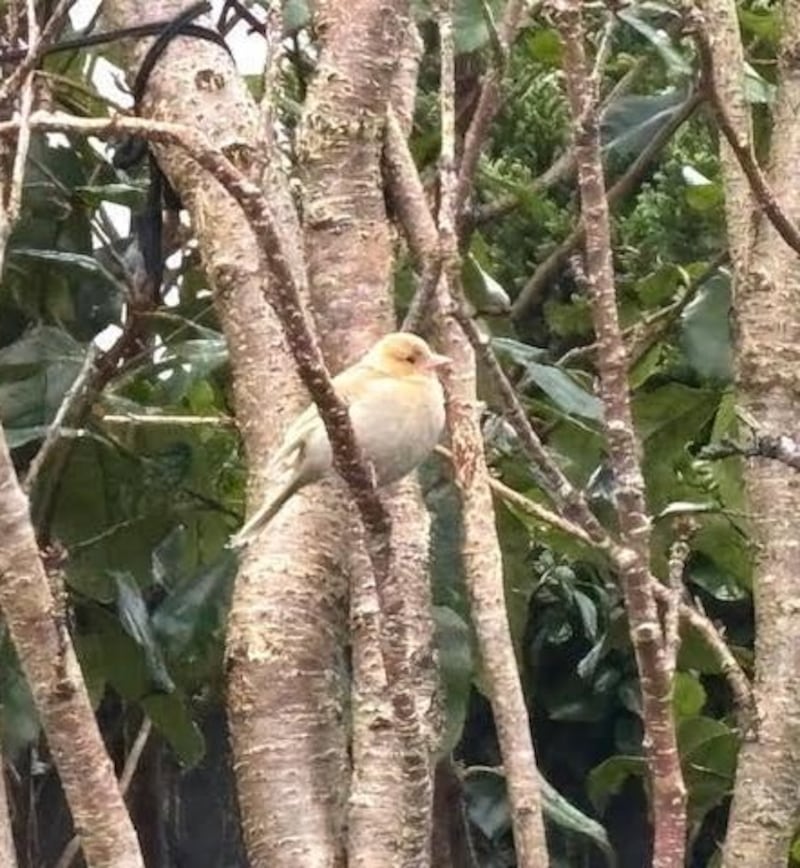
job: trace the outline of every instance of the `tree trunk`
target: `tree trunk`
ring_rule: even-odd
[[[756,698],[759,718],[755,737],[744,742],[739,760],[730,824],[724,852],[724,868],[773,868],[787,863],[789,846],[800,817],[797,783],[800,772],[800,651],[797,601],[800,597],[800,544],[796,525],[800,512],[800,475],[776,462],[752,461],[745,472],[757,548],[756,578],[754,588],[756,615]],[[738,331],[737,381],[740,401],[759,426],[759,435],[797,435],[800,425],[800,277],[797,257],[762,215],[746,272],[737,274],[735,314]],[[800,151],[800,121],[797,112],[800,96],[800,4],[792,2],[785,5],[784,41],[780,55],[780,82],[774,117],[770,180],[786,216],[796,225],[800,219],[800,186],[797,181],[797,155]]]

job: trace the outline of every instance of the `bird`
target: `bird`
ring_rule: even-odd
[[[440,369],[452,365],[448,356],[434,352],[425,340],[411,333],[395,332],[382,336],[362,358],[332,379],[336,394],[346,403],[356,439],[373,471],[376,485],[380,487],[396,482],[414,470],[433,450],[441,438],[445,420],[444,394],[438,375]],[[280,445],[270,459],[266,471],[267,495],[259,507],[230,541],[230,548],[239,549],[248,544],[257,532],[270,522],[288,500],[301,489],[330,475],[334,471],[332,451],[325,427],[316,407],[312,402],[289,426]]]

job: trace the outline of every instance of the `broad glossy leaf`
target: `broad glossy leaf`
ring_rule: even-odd
[[[0,417],[18,446],[24,437],[14,435],[15,429],[34,429],[51,421],[84,361],[86,349],[62,330],[51,326],[40,326],[31,330],[16,342],[0,350]]]
[[[672,88],[662,93],[647,95],[630,94],[619,97],[609,105],[603,115],[601,130],[604,150],[629,157],[636,156],[645,148],[660,129],[671,121],[673,117],[686,101],[688,92],[682,88]]]
[[[605,857],[607,865],[611,868],[615,868],[617,861],[616,855],[604,827],[599,823],[588,816],[565,798],[540,774],[539,779],[545,817],[563,830],[587,837],[598,847]]]
[[[643,36],[655,49],[663,59],[671,73],[683,76],[688,76],[692,74],[692,69],[690,64],[683,56],[680,51],[673,43],[668,33],[663,29],[650,23],[646,18],[647,6],[653,9],[653,4],[639,4],[619,9],[615,12],[619,18]]]
[[[596,809],[600,814],[604,813],[611,797],[619,794],[628,778],[632,776],[644,778],[647,773],[647,763],[643,757],[618,755],[609,758],[598,765],[590,772],[587,784],[588,795]]]
[[[675,673],[673,688],[673,710],[678,720],[698,715],[702,710],[706,701],[706,692],[699,680],[687,672],[679,671]]]
[[[730,279],[728,275],[719,274],[702,286],[695,297],[685,308],[681,317],[681,346],[689,361],[701,377],[716,383],[729,383],[733,375],[733,351],[730,324]]]
[[[142,649],[153,684],[163,690],[169,692],[175,689],[175,685],[167,669],[160,646],[157,639],[140,589],[133,578],[128,574],[117,573],[113,577],[116,591],[118,616],[124,629]]]

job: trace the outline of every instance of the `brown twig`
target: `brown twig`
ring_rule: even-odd
[[[780,436],[757,436],[752,443],[742,445],[726,440],[706,446],[700,451],[700,457],[706,460],[718,460],[734,456],[738,456],[750,458],[760,457],[777,461],[795,470],[800,471],[800,442],[796,439],[785,435]]]
[[[22,485],[24,491],[29,494],[33,491],[37,480],[47,460],[60,438],[60,432],[63,426],[71,422],[73,414],[78,406],[83,402],[84,393],[90,381],[96,373],[96,361],[99,353],[93,343],[89,348],[82,364],[75,379],[67,390],[56,413],[48,426],[46,434],[41,446],[30,463]]]
[[[689,539],[695,528],[691,519],[679,519],[676,524],[677,537],[671,546],[668,561],[668,587],[669,591],[662,616],[663,628],[665,640],[665,657],[670,678],[674,678],[681,639],[679,629],[680,607],[684,590],[683,578],[686,565],[691,552]]]
[[[501,57],[484,76],[475,110],[465,135],[455,191],[455,202],[456,214],[460,216],[472,188],[475,171],[491,125],[500,107],[500,89],[508,64],[509,50],[519,28],[525,5],[524,0],[509,0],[505,8],[502,21],[497,33]],[[535,14],[535,10],[531,9],[530,14]]]
[[[607,197],[609,207],[613,206],[630,194],[644,177],[652,162],[672,137],[678,128],[688,120],[703,100],[702,91],[694,91],[674,114],[671,119],[660,128],[625,172],[608,190]],[[539,302],[549,284],[556,278],[575,248],[583,242],[585,235],[585,227],[582,219],[573,230],[536,269],[513,302],[511,312],[514,319],[522,318]]]
[[[645,742],[653,791],[654,834],[653,868],[680,868],[684,863],[686,822],[686,790],[683,782],[671,701],[672,683],[666,659],[665,642],[650,574],[650,525],[639,458],[639,445],[633,424],[628,387],[626,355],[618,317],[611,250],[610,219],[603,175],[596,83],[591,80],[584,48],[584,34],[580,0],[558,0],[553,6],[563,41],[568,94],[574,120],[579,189],[586,235],[586,268],[595,331],[598,337],[597,362],[609,459],[614,475],[614,497],[623,551],[620,561],[620,577],[641,686]]]
[[[17,78],[21,92],[19,104],[19,127],[10,178],[7,184],[4,178],[0,177],[0,274],[3,269],[7,246],[13,227],[19,216],[22,198],[25,170],[30,143],[31,130],[29,124],[29,118],[32,111],[35,93],[34,82],[32,73],[19,74],[19,68],[14,74]],[[37,45],[40,41],[34,0],[28,0],[26,12],[30,50],[20,67],[27,65],[32,71],[34,61],[30,60]],[[0,85],[0,106],[3,106],[3,90],[12,91],[6,87],[13,76],[4,85]]]
[[[32,17],[29,12],[28,52],[9,76],[0,86],[0,106],[9,100],[17,90],[21,88],[29,77],[44,54],[57,38],[69,12],[76,0],[60,0],[40,34],[36,25],[35,12]]]
[[[710,44],[704,25],[699,15],[694,14],[695,36],[702,71],[711,106],[718,125],[736,158],[751,187],[752,191],[762,210],[782,238],[795,252],[800,253],[800,231],[785,214],[767,180],[766,176],[756,161],[749,143],[743,143],[737,133],[716,87],[713,58]]]

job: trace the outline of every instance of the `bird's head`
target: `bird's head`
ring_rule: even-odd
[[[376,343],[367,355],[365,360],[368,365],[384,374],[396,377],[408,377],[421,375],[434,376],[437,369],[451,364],[451,359],[447,356],[435,353],[423,339],[413,334],[401,332],[388,334]]]

